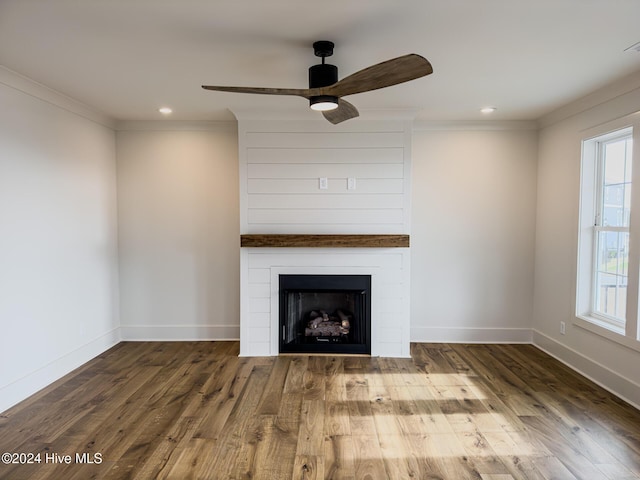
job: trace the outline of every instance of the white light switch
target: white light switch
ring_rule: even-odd
[[[349,177],[348,180],[347,185],[347,189],[350,190],[355,190],[356,188],[356,178],[352,177]]]
[[[319,178],[319,189],[328,189],[328,178],[324,177],[320,177],[322,178]]]

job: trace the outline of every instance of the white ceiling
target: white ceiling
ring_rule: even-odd
[[[423,120],[474,120],[483,118],[478,109],[488,104],[499,107],[492,120],[533,120],[608,83],[640,69],[640,52],[623,50],[640,41],[640,0],[178,0],[0,0],[0,64],[77,100],[117,120],[159,120],[158,106],[168,105],[174,109],[172,120],[232,120],[230,109],[306,109],[306,100],[296,97],[275,97],[204,91],[201,84],[306,88],[308,67],[319,62],[310,45],[316,40],[332,40],[337,48],[329,62],[338,66],[340,78],[370,65],[408,53],[419,53],[431,61],[435,70],[433,75],[400,85],[347,98],[360,109],[417,108]]]

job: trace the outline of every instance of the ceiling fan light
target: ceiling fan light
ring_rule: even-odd
[[[334,96],[322,95],[320,96],[310,97],[310,109],[317,111],[329,111],[338,108],[338,98]]]

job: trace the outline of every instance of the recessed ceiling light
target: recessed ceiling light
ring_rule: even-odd
[[[172,113],[172,109],[168,107],[160,107],[158,111],[164,115],[168,115]]]
[[[482,114],[489,114],[494,112],[498,109],[495,107],[485,107],[480,110]]]

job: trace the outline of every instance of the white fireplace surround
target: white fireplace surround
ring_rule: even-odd
[[[279,354],[279,276],[287,274],[371,275],[371,352],[372,356],[409,357],[410,330],[409,313],[409,298],[406,294],[409,278],[409,248],[347,248],[343,249],[329,248],[296,249],[288,248],[242,248],[241,263],[244,267],[241,273],[241,307],[240,356],[270,356]]]

